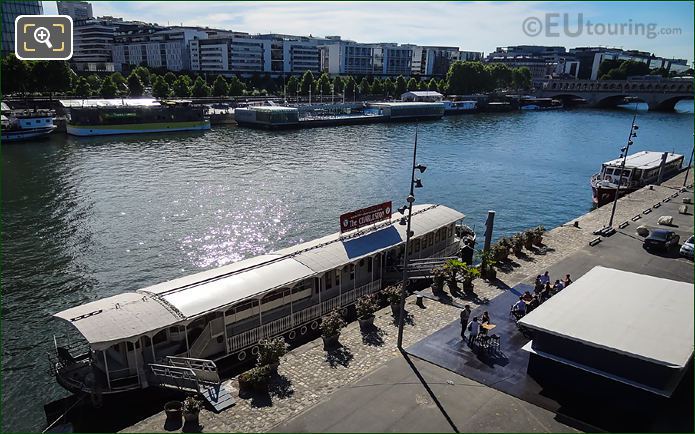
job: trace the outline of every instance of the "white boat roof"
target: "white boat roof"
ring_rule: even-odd
[[[684,368],[693,355],[694,339],[693,284],[597,266],[576,281],[522,318],[520,323],[530,328],[588,345],[671,367]]]
[[[11,110],[8,105],[4,102],[0,102],[0,109],[2,112],[11,111]]]
[[[160,102],[153,98],[139,98],[135,99],[123,98],[116,98],[112,99],[82,99],[60,100],[61,105],[66,108],[99,107],[108,107],[141,106],[159,106]]]
[[[646,170],[660,167],[663,152],[646,151],[642,151],[634,154],[628,155],[626,159],[625,168],[636,168]],[[612,160],[602,163],[607,166],[621,166],[622,162],[622,158]],[[673,153],[668,153],[666,164],[683,157],[682,155]]]
[[[440,107],[444,106],[442,102],[370,102],[368,106],[377,106],[400,107],[410,107],[419,106]]]
[[[406,238],[405,227],[398,224],[402,214],[395,212],[390,220],[344,234],[337,233],[268,254],[243,260],[232,264],[165,282],[132,292],[125,293],[72,308],[54,315],[72,323],[94,347],[106,347],[117,341],[130,339],[143,334],[150,334],[181,321],[188,320],[209,312],[252,298],[257,298],[274,289],[292,285],[311,276],[358,261],[365,257],[404,243]],[[416,237],[465,218],[462,213],[442,205],[414,205],[411,227]]]

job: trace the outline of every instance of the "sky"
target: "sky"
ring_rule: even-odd
[[[161,24],[215,27],[251,33],[278,33],[320,36],[336,35],[360,42],[392,42],[431,45],[456,46],[463,50],[489,52],[508,45],[557,45],[569,48],[580,46],[607,46],[652,52],[658,56],[682,58],[693,61],[693,30],[694,2],[637,1],[632,2],[403,2],[274,2],[130,1],[92,2],[95,16],[108,15]],[[45,14],[56,13],[56,2],[43,1]]]

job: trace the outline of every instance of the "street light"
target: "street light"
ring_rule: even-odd
[[[629,151],[630,146],[633,144],[632,138],[637,136],[638,125],[635,124],[637,112],[633,117],[632,123],[629,135],[628,134],[627,145],[621,149],[621,153],[620,157],[623,158],[620,168],[620,174],[616,190],[611,214],[609,222],[607,229],[613,228],[612,227],[615,213],[620,189],[622,183],[624,168],[626,163],[626,159]]]
[[[412,211],[412,207],[415,200],[414,189],[423,187],[422,183],[420,179],[415,179],[415,171],[418,170],[422,173],[426,171],[426,166],[420,164],[416,165],[418,126],[416,126],[415,140],[413,154],[413,162],[411,168],[411,176],[410,191],[408,197],[406,198],[407,204],[397,209],[402,215],[399,225],[407,225],[406,232],[405,251],[404,256],[401,294],[399,306],[398,333],[397,348],[402,351],[402,345],[405,310],[406,288],[408,280],[408,270],[409,244],[410,238],[415,234],[411,231]],[[407,208],[408,216],[404,216]]]

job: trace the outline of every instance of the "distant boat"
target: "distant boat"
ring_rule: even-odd
[[[564,107],[561,101],[550,98],[545,98],[527,97],[525,98],[521,98],[519,102],[519,108],[522,110],[547,110],[560,109]]]
[[[202,131],[210,129],[210,120],[206,116],[203,107],[196,107],[191,105],[191,101],[181,100],[169,100],[159,101],[151,99],[112,99],[90,100],[60,100],[61,104],[68,110],[69,114],[67,129],[68,134],[79,136],[86,136],[151,133],[181,131]]]
[[[21,141],[40,138],[47,136],[54,131],[56,127],[53,122],[53,114],[48,111],[13,111],[3,102],[2,107],[1,138],[3,142],[10,142]]]
[[[591,176],[591,181],[593,201],[599,207],[614,200],[617,189],[618,182],[621,182],[620,195],[622,196],[658,181],[663,152],[643,151],[627,156],[624,168],[622,168],[622,180],[620,180],[621,172],[622,158],[604,162],[600,172]],[[661,176],[663,181],[672,177],[680,171],[684,159],[683,155],[668,153]]]
[[[478,112],[477,101],[472,100],[462,101],[450,101],[446,100],[441,102],[444,104],[444,114],[447,115],[474,113]]]

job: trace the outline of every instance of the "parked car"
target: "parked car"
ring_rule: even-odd
[[[695,245],[695,238],[692,234],[683,244],[680,250],[681,255],[690,259],[693,259],[694,255]]]
[[[650,234],[645,239],[643,243],[643,248],[649,251],[653,250],[658,251],[667,251],[676,246],[677,248],[680,239],[679,235],[672,231],[660,229],[655,229],[650,231]]]

